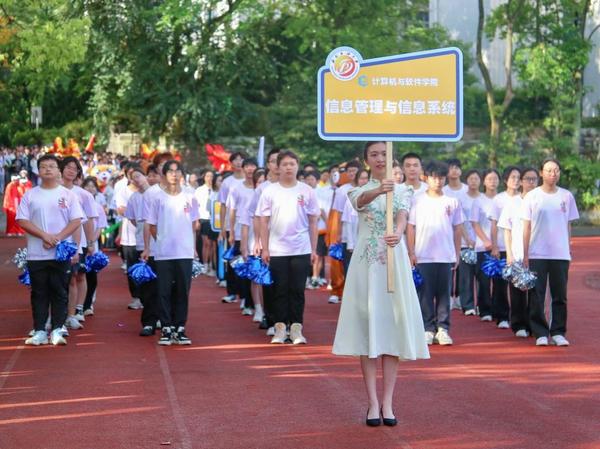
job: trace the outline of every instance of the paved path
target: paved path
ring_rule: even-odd
[[[193,346],[160,348],[155,339],[137,337],[139,313],[127,310],[126,282],[113,255],[113,263],[101,274],[96,316],[86,321],[84,330],[74,332],[67,347],[23,347],[23,338],[31,325],[27,289],[16,282],[17,269],[8,261],[23,240],[0,238],[0,387],[0,449],[224,448],[359,449],[381,448],[516,449],[596,449],[600,447],[600,354],[597,343],[600,312],[600,291],[593,288],[600,277],[600,238],[576,239],[569,285],[569,348],[535,348],[532,339],[518,341],[510,332],[453,311],[454,347],[432,347],[432,360],[401,364],[394,408],[401,423],[395,428],[368,428],[363,424],[366,404],[358,360],[330,355],[339,306],[328,305],[325,291],[307,291],[306,346],[273,346],[248,318],[241,316],[237,305],[220,303],[223,289],[216,288],[210,278],[194,279],[188,330]]]

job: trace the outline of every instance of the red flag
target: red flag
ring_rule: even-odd
[[[220,172],[232,170],[231,164],[229,160],[230,153],[226,151],[222,145],[216,144],[210,144],[206,143],[205,146],[207,157],[212,164],[215,169]]]
[[[95,151],[93,150],[94,146],[96,137],[95,134],[92,134],[85,148],[85,153],[92,153]]]

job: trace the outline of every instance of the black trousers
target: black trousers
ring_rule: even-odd
[[[546,259],[530,259],[530,270],[537,274],[537,281],[535,286],[530,292],[530,323],[532,334],[537,338],[549,335],[565,335],[567,330],[566,326],[567,320],[567,293],[568,273],[570,261],[566,260]],[[544,312],[546,289],[547,282],[549,282],[551,298],[551,320],[549,327]]]
[[[135,246],[122,246],[122,250],[124,259],[126,263],[128,269],[133,265],[139,262],[141,251],[137,250]],[[127,275],[129,290],[132,298],[140,298],[140,287]]]
[[[97,288],[97,279],[98,273],[94,272],[87,272],[86,274],[87,288],[86,295],[83,306],[83,310],[90,309],[93,303],[94,294]]]
[[[476,265],[467,264],[461,259],[459,268],[458,283],[458,296],[460,296],[460,301],[463,312],[471,309],[475,309],[474,298],[474,285],[476,277]]]
[[[450,326],[450,295],[452,284],[452,263],[418,263],[417,267],[423,278],[423,283],[420,287],[418,293],[425,330],[435,333],[439,327],[449,330]]]
[[[477,252],[476,278],[477,280],[477,303],[479,316],[492,315],[491,294],[491,279],[484,274],[481,268],[483,263],[485,260],[485,255],[491,253],[488,251],[486,252]]]
[[[51,319],[52,329],[56,329],[62,327],[67,317],[68,299],[68,288],[70,273],[70,261],[60,262],[53,260],[45,260],[43,261],[29,261],[27,262],[31,283],[31,301],[34,329],[37,331],[43,331],[48,317],[50,306],[52,315]]]
[[[508,297],[508,284],[502,277],[497,277],[492,280],[492,305],[493,315],[497,322],[508,321],[510,314],[510,309]],[[506,259],[506,252],[500,252],[500,259]]]
[[[511,328],[515,333],[520,330],[525,330],[530,332],[529,317],[529,291],[523,291],[510,284],[511,318]]]
[[[271,257],[269,265],[272,273],[274,294],[272,306],[272,317],[275,323],[279,322],[288,323],[303,323],[303,317],[305,301],[304,294],[306,279],[311,271],[310,255],[305,255],[283,256]]]
[[[230,261],[227,261],[225,273],[225,278],[227,285],[227,291],[228,295],[239,295],[242,299],[243,297],[240,291],[239,284],[238,280],[239,280],[230,264]],[[235,252],[239,254],[240,246],[240,241],[235,241],[234,248],[235,246]],[[229,238],[229,232],[227,232],[227,238]]]
[[[140,286],[140,299],[144,307],[143,307],[141,315],[141,321],[142,327],[147,326],[151,326],[155,328],[157,320],[159,320],[158,311],[158,292],[157,287],[158,283],[156,279],[145,283]],[[156,263],[153,257],[149,257],[147,261],[148,266],[156,273],[157,273]]]
[[[275,293],[274,292],[274,285],[262,285],[263,299],[263,311],[266,318],[267,323],[269,327],[273,326],[275,322],[273,318],[273,310],[274,306],[273,305]]]
[[[347,245],[347,243],[342,243],[343,251],[343,255],[344,259],[343,260],[344,276],[348,275],[347,274],[352,255],[352,252],[348,250]]]
[[[254,304],[253,299],[251,293],[251,281],[248,279],[244,279],[239,277],[234,273],[235,282],[237,293],[241,299],[245,299],[245,308],[253,308]],[[239,252],[241,246],[241,241],[235,241],[235,246]],[[230,270],[233,272],[233,269]],[[228,285],[229,287],[229,280]]]
[[[187,320],[188,312],[189,293],[191,284],[192,263],[192,259],[172,259],[170,260],[155,260],[156,268],[159,309],[158,314],[163,327],[171,326],[176,327],[185,326]]]

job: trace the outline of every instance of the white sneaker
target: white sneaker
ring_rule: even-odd
[[[274,336],[275,334],[275,330],[274,326],[272,326],[267,329],[266,334],[268,336]]]
[[[425,331],[425,337],[426,341],[429,346],[433,345],[434,339],[434,333],[430,331]]]
[[[324,286],[328,284],[327,280],[323,278],[319,278],[318,281],[318,283],[320,287]]]
[[[93,316],[94,314],[94,309],[92,305],[90,308],[85,310],[83,314],[85,316]]]
[[[74,317],[76,316],[70,315],[72,316],[68,316],[65,322],[66,327],[67,327],[74,330],[83,329],[84,326]]]
[[[510,325],[508,321],[505,320],[498,323],[497,328],[502,329],[509,329],[510,327]]]
[[[473,309],[469,309],[464,312],[465,317],[466,316],[474,316],[476,315],[476,311]]]
[[[544,336],[543,336],[536,339],[536,346],[548,346],[548,338]]]
[[[492,322],[493,320],[493,319],[491,315],[483,315],[480,320],[483,322]]]
[[[34,330],[36,329],[32,329],[28,334],[29,337],[33,337],[36,331]]]
[[[125,272],[127,272],[127,265],[124,261],[121,265],[121,269]]]
[[[339,297],[336,295],[331,295],[328,300],[328,303],[333,304],[337,304],[341,301],[339,301]]]
[[[294,345],[301,344],[306,344],[307,342],[306,338],[303,336],[302,331],[302,324],[298,323],[293,323],[290,328],[290,333],[289,337],[292,342]]]
[[[66,339],[64,337],[60,328],[59,328],[52,330],[51,337],[51,343],[56,346],[57,345],[66,345],[67,343]]]
[[[205,275],[208,273],[208,270],[206,266],[204,265],[203,264],[200,270],[200,274]]]
[[[452,303],[451,309],[454,310],[460,310],[462,309],[460,301],[460,297],[456,296],[458,297],[451,297],[451,305]]]
[[[218,282],[218,286],[222,288],[224,288],[228,285],[227,284],[225,280],[222,280]]]
[[[46,332],[44,331],[35,331],[32,337],[26,339],[25,342],[26,345],[33,345],[35,346],[44,345],[48,344],[48,336]]]
[[[570,344],[568,340],[562,335],[553,335],[552,338],[552,342],[557,346],[569,346]]]
[[[138,310],[143,308],[143,306],[140,299],[138,298],[132,298],[132,300],[130,304],[128,304],[128,309],[134,310]]]
[[[529,336],[529,332],[528,331],[524,329],[519,329],[515,334],[516,337],[521,338],[526,338]]]
[[[59,331],[63,337],[69,337],[69,333],[67,328],[64,324],[60,329],[59,327]]]
[[[254,313],[253,309],[249,308],[243,308],[241,314],[244,316],[250,316],[254,315]]]
[[[253,322],[259,323],[262,322],[262,321],[264,317],[264,312],[258,309],[256,309],[253,318]]]
[[[240,301],[240,310],[243,310],[245,307],[246,299],[244,298],[243,297]]]
[[[237,301],[236,296],[234,295],[227,295],[223,297],[222,298],[222,302],[225,303],[233,303]]]
[[[447,330],[443,328],[438,328],[438,332],[435,336],[435,340],[437,341],[439,345],[450,345],[454,344],[452,339],[449,335]]]
[[[83,314],[83,312],[78,310],[76,314],[74,315],[75,319],[76,319],[81,322],[85,322],[85,318]]]
[[[284,323],[278,322],[280,323],[275,323],[274,330],[274,335],[271,340],[271,344],[284,344],[287,339],[286,329],[286,325]]]

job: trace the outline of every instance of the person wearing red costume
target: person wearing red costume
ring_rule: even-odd
[[[28,179],[26,170],[22,170],[19,176],[13,176],[12,180],[6,187],[4,196],[3,207],[6,214],[6,236],[21,236],[25,234],[24,230],[16,223],[16,213],[21,200],[26,192],[31,189],[32,185]]]

